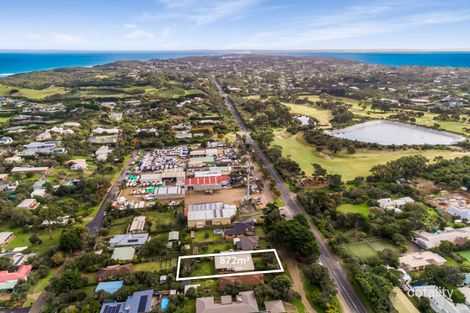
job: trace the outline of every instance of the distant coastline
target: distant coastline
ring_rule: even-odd
[[[320,56],[351,60],[365,63],[378,64],[389,66],[438,66],[470,68],[470,50],[448,50],[287,50],[283,51],[275,50],[216,50],[172,51],[63,51],[59,50],[23,51],[19,50],[13,51],[0,50],[0,77],[21,73],[34,71],[47,70],[64,67],[91,66],[115,62],[120,60],[129,61],[133,60],[144,61],[151,59],[167,59],[194,56],[211,56],[235,53],[246,54],[261,54],[295,56]]]

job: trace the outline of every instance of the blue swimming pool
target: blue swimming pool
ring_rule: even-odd
[[[161,303],[161,308],[164,312],[167,309],[170,301],[168,298],[162,298]]]

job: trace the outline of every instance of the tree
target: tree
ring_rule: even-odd
[[[85,245],[86,241],[86,231],[84,227],[80,225],[74,225],[64,229],[61,234],[59,242],[59,247],[62,251],[71,252],[81,249]]]
[[[313,172],[312,174],[316,177],[320,178],[321,177],[325,177],[327,174],[327,170],[322,167],[321,165],[314,163],[312,163],[313,168]]]
[[[56,253],[52,255],[51,260],[56,266],[61,265],[64,263],[65,259],[62,253],[60,252],[56,252]]]
[[[307,259],[316,260],[319,255],[319,249],[312,234],[307,226],[303,225],[299,220],[295,219],[291,220],[283,220],[277,223],[271,233],[269,234],[273,241],[278,243],[283,246],[296,257],[303,260]]]
[[[160,256],[165,255],[167,250],[165,242],[160,238],[156,237],[154,237],[143,245],[142,246],[140,250],[140,253],[144,256]]]
[[[64,272],[60,278],[53,278],[51,285],[52,290],[57,294],[81,288],[87,285],[88,282],[86,277],[81,277],[81,272],[75,269],[69,269],[64,271]]]
[[[45,205],[40,208],[39,215],[42,219],[44,221],[47,223],[49,231],[49,238],[52,239],[52,229],[54,225],[58,222],[59,218],[63,216],[63,212],[56,206],[54,205]]]
[[[269,282],[269,286],[277,293],[278,293],[279,297],[284,300],[287,300],[289,293],[289,291],[292,285],[292,281],[291,280],[288,276],[284,275],[281,275],[277,276]]]

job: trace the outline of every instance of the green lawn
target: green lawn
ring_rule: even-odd
[[[319,108],[315,106],[307,104],[303,104],[283,103],[290,108],[290,112],[296,114],[304,115],[312,117],[319,121],[320,126],[331,127],[330,121],[333,117],[331,111]]]
[[[217,244],[211,244],[208,246],[208,250],[204,253],[208,254],[213,253],[217,253],[217,251],[221,251],[220,252],[229,250],[234,248],[234,245],[231,243],[219,243]]]
[[[27,246],[31,248],[32,252],[46,252],[50,248],[58,245],[59,238],[62,231],[62,229],[53,229],[52,235],[52,239],[50,238],[48,230],[33,232],[25,232],[20,228],[12,228],[7,225],[0,226],[0,232],[10,231],[14,233],[14,239],[10,242],[6,248],[10,250],[16,247],[20,247]],[[42,244],[38,245],[32,245],[29,241],[29,239],[33,233],[36,233],[43,242]]]
[[[203,276],[214,275],[215,273],[215,268],[214,261],[211,259],[212,260],[202,261],[198,264],[199,266],[198,268],[194,270],[191,274],[191,276]]]
[[[158,271],[162,269],[166,269],[168,270],[177,265],[177,260],[175,257],[174,259],[168,260],[157,261],[147,262],[136,264],[134,266],[134,271]]]
[[[193,240],[193,242],[200,243],[211,242],[216,241],[223,240],[223,236],[214,234],[212,230],[208,229],[209,230],[201,230],[195,231],[195,237]],[[207,239],[206,237],[207,235]]]
[[[112,236],[120,234],[125,234],[127,230],[128,226],[128,224],[124,224],[120,225],[114,225],[110,227],[109,236]]]
[[[0,85],[0,95],[9,96],[9,95],[14,96],[25,97],[36,100],[40,100],[52,95],[57,94],[64,94],[68,92],[65,88],[53,86],[44,89],[38,90],[19,87],[13,87],[4,85]],[[10,91],[15,89],[19,91],[11,95]]]
[[[346,204],[342,204],[337,207],[337,211],[344,213],[358,213],[362,215],[367,216],[369,213],[369,206],[365,203],[360,204],[356,205],[350,204],[344,203]]]
[[[468,261],[470,261],[470,249],[466,249],[468,250],[465,250],[457,252],[458,255],[464,258]]]
[[[153,222],[152,223],[152,231],[158,231],[157,226],[158,225],[172,225],[176,224],[176,218],[175,213],[171,212],[146,211],[142,211],[142,215],[150,217]]]
[[[387,248],[393,250],[400,252],[396,246],[387,241],[380,239],[376,239],[378,240],[365,241],[350,243],[343,245],[350,254],[362,259],[366,259],[370,257],[376,256],[378,252],[380,252]]]
[[[344,150],[333,156],[318,152],[313,145],[306,143],[301,134],[293,135],[281,130],[275,130],[275,136],[274,145],[278,145],[282,147],[284,156],[289,156],[300,165],[301,169],[309,176],[313,170],[312,163],[316,163],[327,169],[329,173],[340,174],[344,180],[349,180],[359,176],[369,176],[370,170],[374,165],[381,164],[397,159],[403,156],[418,155],[422,155],[432,160],[437,156],[442,156],[445,158],[452,158],[470,155],[468,152],[459,152],[444,150],[415,150],[397,151],[363,150],[359,150],[354,154],[347,154]]]

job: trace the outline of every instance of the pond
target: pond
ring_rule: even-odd
[[[328,131],[327,133],[336,137],[365,142],[386,145],[449,145],[457,143],[465,139],[464,137],[451,133],[402,123],[385,120],[376,120],[354,125],[343,129]]]
[[[303,115],[299,115],[295,116],[295,118],[300,121],[302,126],[313,125],[315,124],[314,120],[311,117]]]

